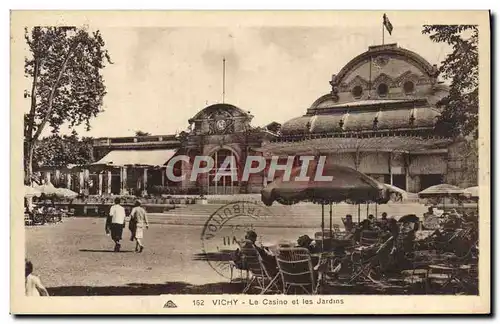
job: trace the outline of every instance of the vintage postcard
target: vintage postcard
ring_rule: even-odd
[[[11,286],[11,313],[21,314],[489,314],[490,307],[490,13],[486,11],[387,11],[12,11],[11,16],[11,131],[12,135]]]

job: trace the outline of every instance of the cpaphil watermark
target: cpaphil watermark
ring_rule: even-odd
[[[243,166],[243,169],[239,173],[237,166],[238,164],[234,156],[227,156],[220,166],[216,166],[215,160],[209,156],[196,156],[192,158],[186,155],[177,155],[168,161],[166,167],[166,176],[170,181],[177,182],[188,180],[192,182],[196,181],[200,175],[215,172],[215,181],[219,181],[223,177],[230,176],[232,181],[240,181],[245,182],[249,180],[250,175],[265,172],[268,179],[274,179],[277,171],[283,171],[282,181],[290,181],[293,168],[299,168],[300,172],[294,177],[293,181],[309,181],[312,177],[314,181],[332,181],[334,177],[322,175],[326,161],[327,156],[290,156],[286,158],[286,163],[282,163],[284,159],[274,155],[268,162],[263,156],[248,156]],[[174,171],[176,163],[184,163],[191,168],[189,180],[186,174],[176,175]],[[310,169],[315,163],[315,170],[312,176]]]
[[[211,267],[220,275],[226,278],[230,279],[231,275],[230,261],[233,254],[239,246],[238,242],[243,240],[247,231],[252,230],[261,223],[272,217],[272,215],[268,208],[260,204],[252,202],[233,202],[221,207],[209,217],[204,226],[201,234],[202,254]]]

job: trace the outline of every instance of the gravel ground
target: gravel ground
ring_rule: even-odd
[[[223,247],[221,243],[224,237],[233,235],[241,239],[245,230],[241,228],[237,235],[229,231],[221,231],[216,238],[207,245],[207,254],[203,254],[201,238],[202,226],[192,225],[183,225],[153,224],[145,232],[145,250],[141,253],[134,253],[135,242],[130,241],[130,230],[125,229],[120,253],[113,252],[114,243],[104,232],[104,218],[76,217],[64,219],[62,223],[26,227],[26,257],[34,263],[34,273],[39,276],[51,295],[144,295],[212,293],[241,293],[244,287],[240,284],[229,283],[229,279],[218,274],[211,266],[219,260],[220,254],[215,252],[219,249],[235,250],[235,244]],[[295,241],[301,235],[306,234],[313,237],[316,229],[267,227],[260,227],[256,230],[264,244],[269,245],[282,240]],[[210,265],[206,258],[214,260]],[[429,233],[420,232],[420,235]]]
[[[242,288],[237,285],[228,285],[229,280],[216,273],[205,260],[196,260],[195,256],[202,252],[200,239],[202,227],[192,226],[153,224],[145,233],[144,243],[146,247],[143,253],[134,253],[135,243],[129,240],[130,232],[125,228],[121,253],[112,252],[115,243],[104,232],[104,219],[76,217],[66,219],[61,223],[38,226],[26,227],[26,256],[34,263],[34,273],[40,276],[44,284],[52,295],[63,295],[74,294],[78,295],[109,294],[149,294],[195,292],[241,292]],[[257,231],[267,239],[295,239],[304,233],[304,229],[261,228]]]

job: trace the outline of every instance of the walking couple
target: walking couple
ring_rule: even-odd
[[[106,234],[111,234],[111,237],[115,244],[114,251],[119,252],[121,248],[121,244],[120,244],[125,226],[125,219],[126,215],[124,207],[121,204],[121,198],[115,198],[114,204],[110,209],[109,215],[106,222]],[[131,241],[136,240],[136,245],[135,252],[142,252],[144,248],[142,241],[144,234],[143,229],[149,227],[147,215],[145,209],[141,207],[141,203],[138,199],[130,214],[129,228],[132,232]]]

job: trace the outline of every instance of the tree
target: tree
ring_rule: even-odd
[[[422,33],[429,34],[432,41],[439,43],[446,43],[452,47],[452,51],[441,63],[439,70],[444,78],[451,81],[449,94],[438,102],[436,106],[444,108],[436,123],[436,130],[439,134],[450,137],[456,137],[460,136],[467,137],[472,135],[476,139],[478,135],[478,110],[479,106],[478,89],[478,28],[474,25],[424,25]]]
[[[80,140],[75,134],[69,136],[67,135],[60,136],[60,135],[55,134],[48,137],[43,138],[38,141],[33,157],[33,164],[38,166],[63,167],[71,164],[80,165],[88,164],[94,162],[92,141],[93,143],[93,139],[89,137],[84,137]]]
[[[25,116],[25,163],[26,181],[31,183],[34,151],[43,130],[48,126],[54,134],[58,134],[61,126],[67,123],[71,129],[83,123],[89,131],[91,118],[97,116],[102,110],[103,97],[106,93],[104,82],[101,72],[106,63],[112,64],[109,54],[105,47],[105,43],[99,31],[90,32],[83,28],[69,27],[34,27],[31,31],[25,30],[25,39],[28,46],[29,54],[25,59],[25,76],[31,79],[31,90],[25,90],[25,97],[30,99],[30,110]]]
[[[139,130],[135,131],[135,136],[150,136],[151,134],[152,133],[141,131],[142,130]]]

